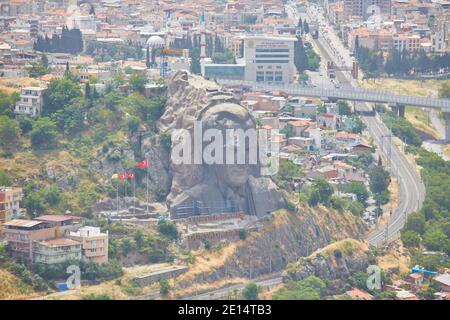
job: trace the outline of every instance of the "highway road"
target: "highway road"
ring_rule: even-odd
[[[392,135],[390,131],[384,124],[379,116],[375,116],[369,112],[363,112],[372,110],[370,105],[366,103],[356,103],[355,107],[357,111],[362,111],[361,116],[375,142],[378,146],[382,146],[382,151],[390,161],[388,164],[391,175],[397,177],[400,185],[400,198],[398,207],[395,209],[386,225],[373,231],[368,235],[367,239],[369,243],[375,246],[379,246],[391,242],[399,237],[399,233],[406,221],[408,215],[420,208],[425,196],[425,189],[420,177],[413,166],[407,160],[389,137]],[[346,52],[337,36],[324,18],[320,13],[316,6],[309,6],[307,12],[307,16],[302,16],[310,21],[312,17],[325,27],[320,29],[320,34],[318,40],[312,40],[319,49],[322,59],[333,61],[339,67],[348,65],[351,61],[350,53]],[[336,77],[342,88],[357,88],[358,84],[347,71],[337,71]],[[290,6],[288,13],[294,18],[298,20],[299,15],[294,6]],[[327,30],[324,35],[323,29]]]

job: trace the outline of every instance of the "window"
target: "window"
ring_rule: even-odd
[[[278,52],[284,52],[288,53],[289,51],[289,49],[256,49],[255,52],[258,53],[262,53],[267,52],[271,53]]]
[[[275,74],[275,81],[278,82],[282,82],[283,80],[282,72],[280,71],[276,71]]]
[[[264,80],[264,72],[258,71],[256,74],[256,81],[259,82],[263,82]]]
[[[259,63],[270,63],[274,64],[289,63],[289,61],[287,60],[257,60],[254,62]]]
[[[265,81],[270,82],[274,80],[273,72],[266,72],[265,77]]]
[[[289,55],[285,54],[274,54],[260,55],[256,54],[255,58],[289,58]]]

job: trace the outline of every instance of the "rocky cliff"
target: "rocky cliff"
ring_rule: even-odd
[[[366,229],[364,222],[348,213],[341,214],[334,210],[321,207],[312,208],[304,207],[295,212],[280,210],[269,220],[264,222],[260,231],[251,234],[244,240],[221,252],[198,257],[197,261],[188,273],[180,278],[179,283],[180,287],[187,286],[194,282],[212,282],[224,278],[243,277],[252,278],[275,272],[279,272],[285,269],[288,263],[297,261],[302,257],[306,257],[316,250],[324,247],[332,242],[350,238],[359,239]],[[302,276],[305,271],[301,271],[298,276]],[[363,262],[357,265],[363,266]]]
[[[290,265],[284,273],[282,278],[285,282],[290,280],[297,281],[301,280],[310,276],[315,276],[322,279],[333,280],[347,280],[352,274],[366,270],[368,266],[373,259],[372,255],[367,244],[353,239],[345,239],[331,244],[315,252],[308,257],[299,259],[296,263]]]

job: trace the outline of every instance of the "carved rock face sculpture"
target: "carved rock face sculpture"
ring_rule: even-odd
[[[260,176],[260,166],[249,160],[250,154],[249,143],[245,143],[245,160],[243,164],[237,164],[237,146],[235,145],[234,162],[225,161],[228,144],[237,136],[232,136],[236,129],[240,129],[245,132],[249,129],[255,129],[256,123],[246,108],[238,104],[234,97],[216,92],[217,93],[200,95],[203,104],[181,100],[169,95],[168,107],[170,108],[172,98],[176,103],[177,112],[170,110],[165,110],[173,118],[176,113],[176,123],[183,123],[182,127],[178,126],[171,128],[173,138],[180,131],[187,131],[192,139],[190,151],[194,152],[196,142],[201,145],[202,152],[215,138],[207,139],[203,136],[209,129],[213,129],[221,138],[220,142],[223,147],[221,151],[214,149],[212,156],[221,155],[223,162],[208,164],[204,160],[199,164],[170,164],[173,174],[172,187],[167,199],[168,204],[172,217],[185,217],[193,215],[244,211],[245,213],[261,217],[284,206],[284,200],[274,184],[269,178]],[[176,145],[185,141],[172,138],[172,152],[174,152]],[[195,131],[201,128],[200,141],[192,141],[199,138]],[[189,90],[189,85],[183,89],[183,96],[190,95],[184,90]]]

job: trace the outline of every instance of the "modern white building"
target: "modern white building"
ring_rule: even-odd
[[[213,64],[210,59],[205,59],[202,65],[202,74],[205,78],[212,79],[220,79],[243,80],[255,82],[274,83],[290,83],[294,81],[294,77],[296,73],[296,68],[294,64],[294,46],[297,39],[293,37],[272,37],[261,35],[263,36],[247,36],[243,38],[244,46],[244,58],[238,59],[236,64]]]
[[[244,37],[245,80],[252,81],[270,83],[289,83],[293,81],[296,73],[296,69],[294,63],[294,46],[297,39],[293,37],[279,37],[257,36]]]
[[[28,115],[34,117],[40,115],[42,111],[44,102],[44,94],[47,88],[39,87],[26,87],[21,90],[20,100],[16,103],[14,112],[17,114],[21,114]]]

